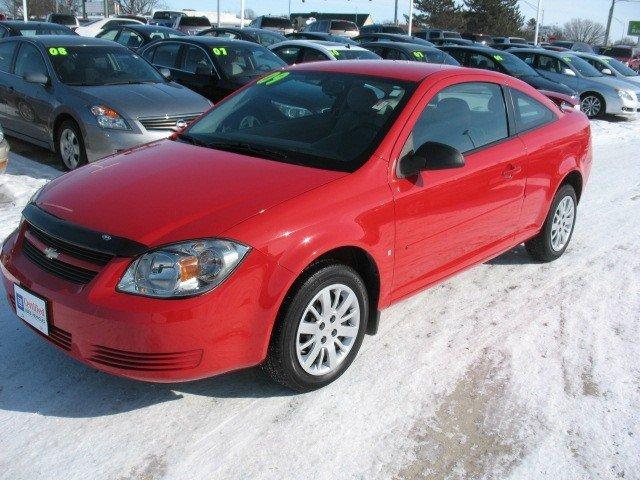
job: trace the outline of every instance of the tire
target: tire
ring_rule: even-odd
[[[285,301],[275,325],[266,360],[262,366],[273,380],[297,392],[306,392],[320,388],[336,380],[349,366],[357,354],[365,334],[369,312],[368,292],[362,279],[355,270],[345,265],[334,263],[322,263],[298,281]],[[349,319],[341,321],[333,315],[347,305],[348,307],[342,317]],[[322,308],[328,291],[331,306],[326,313]],[[311,305],[317,309],[318,316],[309,310]],[[341,336],[340,333],[349,333],[349,337]],[[339,345],[349,348],[343,351]],[[332,348],[334,355],[329,354]]]
[[[577,199],[575,191],[571,185],[565,184],[557,191],[542,229],[536,236],[525,242],[525,247],[528,252],[535,260],[543,262],[549,262],[557,259],[564,253],[571,239],[575,225],[577,214]],[[572,213],[570,219],[566,210],[560,205],[569,205]],[[554,225],[554,219],[558,220]]]
[[[590,119],[594,118],[598,118],[604,115],[606,111],[606,105],[603,97],[595,93],[586,93],[581,98],[581,109]]]
[[[56,133],[56,151],[63,166],[68,170],[73,170],[87,163],[87,157],[83,138],[79,127],[75,121],[69,119],[62,122]]]

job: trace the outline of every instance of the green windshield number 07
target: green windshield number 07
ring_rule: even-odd
[[[68,55],[66,48],[62,47],[52,47],[48,49],[49,54],[53,56],[57,56],[59,55],[63,56]]]
[[[219,56],[226,56],[228,55],[227,50],[225,47],[216,47],[212,48],[214,55]]]

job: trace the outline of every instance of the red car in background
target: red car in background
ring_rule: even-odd
[[[618,46],[604,47],[600,47],[598,54],[600,55],[604,55],[615,58],[631,68],[638,70],[638,64],[640,61],[640,53],[637,47],[622,45],[616,45]]]
[[[414,62],[346,61],[308,63],[273,73],[234,93],[174,138],[152,143],[83,167],[53,180],[37,193],[25,209],[20,227],[5,241],[0,257],[6,292],[19,317],[39,333],[77,359],[105,372],[141,380],[164,382],[192,380],[260,364],[275,380],[299,392],[327,385],[343,373],[354,358],[366,333],[375,334],[380,310],[455,273],[496,256],[523,242],[535,261],[551,261],[563,255],[574,229],[577,207],[591,168],[590,126],[582,112],[562,109],[524,82],[495,72]]]

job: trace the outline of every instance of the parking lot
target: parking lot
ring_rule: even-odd
[[[574,237],[565,256],[550,264],[534,264],[520,247],[383,311],[378,336],[367,336],[353,365],[337,382],[310,394],[294,394],[272,383],[258,368],[185,384],[146,384],[106,375],[74,361],[30,331],[14,315],[3,294],[0,307],[0,473],[1,478],[134,479],[298,478],[409,479],[476,478],[525,479],[640,478],[640,346],[638,342],[640,331],[640,179],[640,121],[593,120],[594,162],[591,178],[582,198]],[[21,209],[38,186],[62,173],[52,154],[9,137],[12,150],[8,171],[0,177],[0,235],[3,239],[18,224]]]

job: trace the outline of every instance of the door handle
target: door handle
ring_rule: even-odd
[[[510,179],[514,176],[521,171],[521,167],[511,164],[509,164],[507,168],[502,172],[502,176],[506,179]]]

